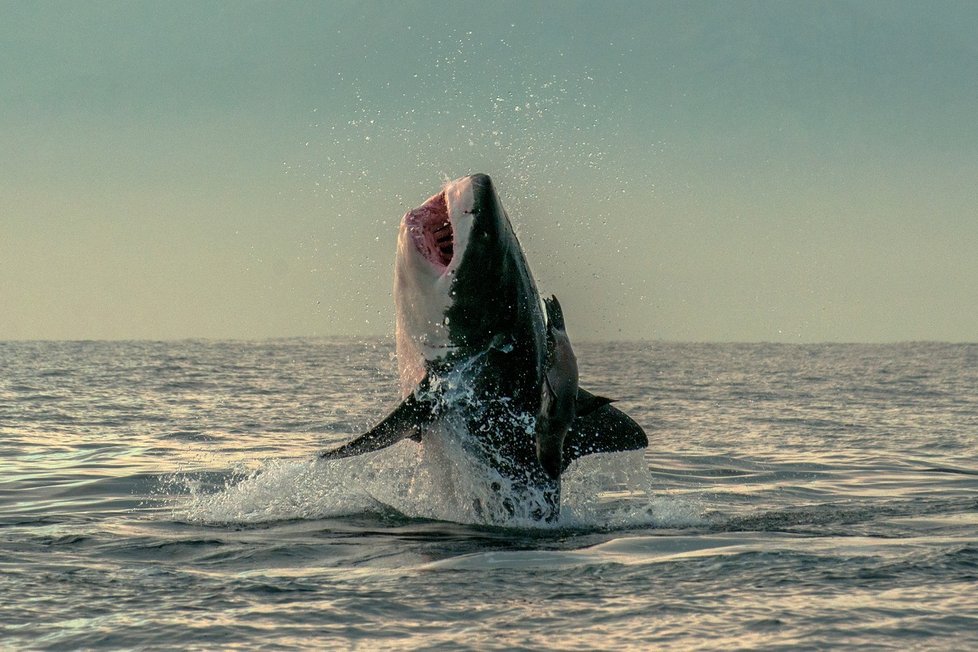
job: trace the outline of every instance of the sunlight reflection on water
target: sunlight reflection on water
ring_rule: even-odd
[[[564,480],[564,518],[555,528],[491,527],[466,524],[465,501],[442,500],[425,478],[425,459],[412,441],[367,458],[327,464],[314,459],[315,452],[367,428],[397,400],[396,375],[385,343],[286,339],[272,342],[84,343],[8,343],[0,348],[0,471],[0,591],[15,598],[0,605],[6,643],[15,647],[284,646],[314,639],[318,645],[414,646],[458,643],[460,627],[471,647],[597,647],[795,645],[826,647],[915,641],[965,649],[972,646],[978,491],[977,372],[970,345],[690,345],[651,343],[581,344],[582,384],[620,398],[620,405],[648,429],[651,445],[645,453],[590,456],[572,464]]]

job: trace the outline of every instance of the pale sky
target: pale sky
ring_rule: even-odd
[[[442,180],[482,171],[494,177],[542,291],[560,297],[572,338],[707,341],[978,341],[978,3],[972,2],[205,2],[18,2],[0,1],[0,339],[99,339],[244,338],[391,334],[393,326],[392,267],[398,218],[437,190]]]

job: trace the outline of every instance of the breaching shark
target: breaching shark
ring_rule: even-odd
[[[560,476],[573,461],[587,454],[642,449],[649,444],[643,429],[608,400],[578,387],[578,366],[566,329],[562,309],[555,296],[541,298],[519,242],[489,176],[477,173],[450,182],[416,209],[406,212],[399,225],[393,289],[396,311],[396,352],[403,401],[373,429],[341,447],[319,453],[321,458],[334,459],[374,452],[407,438],[424,443],[429,433],[445,433],[462,439],[462,446],[491,476],[489,485],[501,498],[503,516],[519,511],[541,521],[555,521],[560,513]]]

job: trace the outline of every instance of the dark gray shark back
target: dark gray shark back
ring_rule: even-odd
[[[453,302],[445,314],[451,339],[462,358],[476,355],[491,348],[508,353],[505,357],[508,375],[514,376],[504,384],[513,385],[513,392],[518,393],[536,383],[546,355],[544,319],[536,286],[518,239],[496,193],[490,178],[482,173],[469,177],[473,190],[473,223],[467,246],[452,283]]]

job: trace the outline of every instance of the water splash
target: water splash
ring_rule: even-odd
[[[376,453],[337,460],[268,459],[250,471],[238,469],[223,475],[223,482],[208,481],[192,474],[170,476],[166,492],[172,497],[172,516],[177,520],[214,525],[249,524],[299,519],[318,519],[394,511],[406,517],[525,529],[615,530],[640,527],[680,527],[706,525],[701,504],[678,496],[653,496],[649,489],[650,475],[640,451],[595,455],[577,460],[563,477],[561,518],[552,523],[541,522],[532,515],[545,498],[514,487],[511,482],[471,456],[457,437],[435,435],[427,438],[424,447],[408,440]]]

